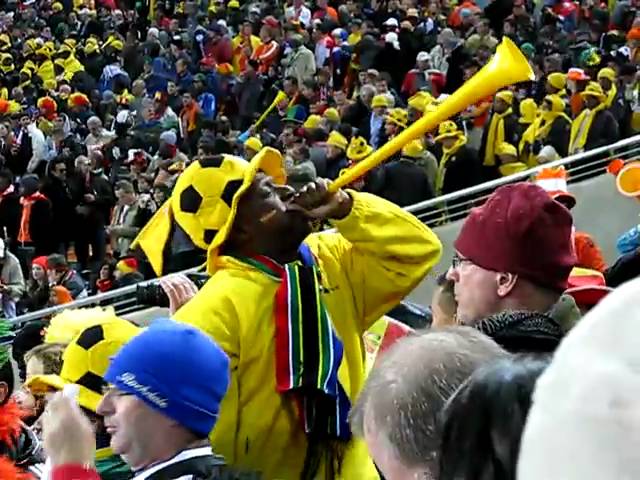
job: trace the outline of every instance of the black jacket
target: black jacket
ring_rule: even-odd
[[[455,192],[478,184],[482,182],[481,163],[474,152],[464,145],[446,162],[442,192],[443,195]]]
[[[3,238],[10,238],[9,249],[14,251],[17,244],[17,238],[21,214],[21,207],[19,201],[19,196],[16,188],[14,191],[5,195],[0,198],[0,236]]]
[[[76,216],[75,207],[71,191],[67,182],[51,176],[42,187],[41,191],[51,202],[53,222],[55,227],[50,233],[53,238],[55,243],[60,243],[72,239],[71,230],[75,225]]]
[[[110,216],[110,212],[115,203],[115,197],[111,185],[107,179],[103,177],[101,173],[91,173],[88,182],[83,178],[79,176],[75,176],[70,179],[69,184],[74,204],[80,206],[80,215],[85,222],[90,226],[101,226],[108,223]],[[87,203],[83,197],[87,194],[91,194],[95,197],[95,201]]]
[[[559,156],[563,158],[568,155],[568,149],[569,145],[571,124],[564,117],[557,117],[553,122],[550,130],[546,137],[537,142],[536,143],[536,148],[534,148],[534,153],[539,153],[539,149],[546,145],[550,145],[555,149]]]
[[[608,145],[614,143],[619,140],[619,130],[618,123],[614,116],[610,110],[605,109],[598,112],[594,118],[588,133],[587,139],[584,149],[588,150]]]
[[[408,159],[400,159],[385,164],[371,172],[367,179],[366,190],[388,200],[402,207],[408,206],[434,197],[429,179],[425,170],[414,162]]]

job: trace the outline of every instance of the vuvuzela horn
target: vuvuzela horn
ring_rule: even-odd
[[[434,112],[428,113],[370,155],[352,167],[334,181],[329,188],[333,192],[349,184],[369,171],[400,150],[409,142],[424,135],[442,122],[462,111],[470,105],[493,94],[506,86],[525,81],[535,79],[534,72],[525,57],[509,38],[504,37],[495,54],[485,66],[455,92],[440,104]]]
[[[248,130],[239,135],[238,139],[243,142],[249,138],[251,128],[255,129],[260,125],[271,111],[283,100],[287,98],[287,96],[282,90],[278,90],[277,95],[269,106],[256,121]]]
[[[630,163],[629,163],[622,168],[617,175],[616,184],[619,192],[623,195],[629,197],[633,197],[640,200],[640,162],[635,161]]]

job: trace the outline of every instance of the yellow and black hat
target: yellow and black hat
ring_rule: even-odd
[[[139,246],[145,253],[156,274],[162,275],[164,247],[170,236],[171,224],[174,220],[184,230],[195,245],[202,249],[208,250],[207,266],[210,273],[214,271],[219,249],[227,238],[235,218],[239,200],[252,183],[257,173],[261,171],[272,177],[276,184],[287,183],[282,154],[277,150],[266,146],[248,162],[242,158],[230,155],[217,155],[204,157],[195,161],[179,176],[171,197],[154,215],[133,242],[132,248]]]
[[[107,385],[103,377],[107,370],[111,359],[131,338],[140,333],[141,329],[130,322],[113,316],[113,318],[88,327],[75,336],[64,352],[62,369],[59,375],[35,375],[27,380],[26,386],[35,393],[44,393],[50,389],[61,390],[68,384],[76,384],[79,388],[78,403],[83,407],[95,413],[103,395],[103,388]]]

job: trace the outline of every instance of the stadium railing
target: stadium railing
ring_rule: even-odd
[[[607,165],[614,159],[628,160],[640,157],[640,134],[616,143],[547,163],[532,169],[429,200],[407,207],[407,210],[415,215],[429,226],[436,229],[440,225],[466,216],[470,209],[488,197],[498,186],[528,180],[543,168],[564,166],[569,175],[569,184],[581,181],[605,173]],[[158,283],[159,278],[148,281],[77,300],[68,304],[44,309],[19,316],[10,321],[15,324],[21,325],[28,322],[49,317],[65,309],[94,306],[111,306],[120,314],[125,315],[148,307],[139,306],[136,301],[136,290],[139,285]],[[193,269],[182,273],[186,273],[197,270]]]

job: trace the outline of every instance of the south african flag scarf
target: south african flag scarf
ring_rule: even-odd
[[[350,403],[345,391],[338,380],[338,368],[342,360],[343,346],[334,329],[329,314],[324,305],[321,294],[320,273],[312,253],[307,245],[302,244],[299,250],[299,260],[282,266],[266,256],[243,257],[239,259],[280,282],[275,299],[276,382],[278,391],[283,394],[291,393],[296,401],[302,424],[308,436],[318,440],[348,440],[351,435],[348,423]]]

